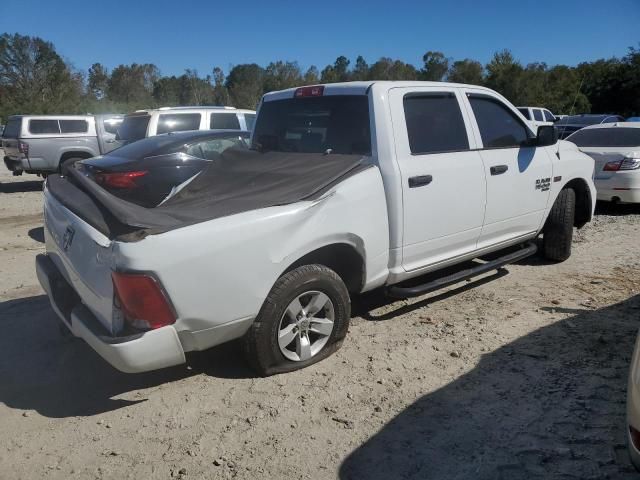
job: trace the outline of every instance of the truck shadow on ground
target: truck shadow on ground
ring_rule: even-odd
[[[626,215],[636,215],[640,214],[640,204],[618,204],[611,202],[598,201],[596,204],[595,215],[625,216]]]
[[[58,322],[45,294],[0,303],[0,327],[4,333],[0,336],[0,401],[10,407],[22,410],[34,410],[44,416],[55,418],[95,415],[145,401],[144,396],[135,401],[113,398],[125,393],[168,383],[202,373],[216,377],[229,378],[244,378],[254,376],[251,370],[245,366],[239,349],[232,343],[202,352],[188,353],[188,364],[142,374],[124,374],[114,369],[103,360],[82,340],[60,335]]]
[[[620,303],[597,310],[553,309],[575,315],[533,332],[484,356],[472,370],[438,390],[418,399],[344,459],[340,469],[340,479],[460,479],[603,478],[638,478],[627,457],[625,443],[625,404],[627,372],[640,319],[640,294]]]
[[[0,182],[0,193],[16,193],[31,192],[42,191],[43,187],[43,180],[28,180],[26,181],[16,182],[12,182],[6,183]]]

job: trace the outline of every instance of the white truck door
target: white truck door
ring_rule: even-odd
[[[547,205],[552,174],[552,161],[547,148],[523,145],[526,141],[534,135],[516,113],[514,109],[499,98],[484,91],[474,91],[470,89],[466,91],[469,110],[475,120],[475,127],[482,144],[480,151],[484,165],[487,182],[486,210],[484,224],[478,244],[478,249],[529,235],[541,229],[544,213]]]
[[[474,251],[483,223],[486,183],[482,159],[475,149],[475,142],[467,112],[461,108],[462,95],[457,88],[437,87],[400,87],[390,89],[389,95],[396,155],[402,183],[403,209],[402,266],[408,272]]]

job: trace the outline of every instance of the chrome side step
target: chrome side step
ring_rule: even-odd
[[[521,249],[487,262],[431,281],[426,283],[410,287],[394,286],[388,287],[386,292],[389,297],[400,299],[420,296],[490,271],[499,269],[505,265],[516,262],[534,254],[537,252],[537,246],[531,243],[524,246]]]

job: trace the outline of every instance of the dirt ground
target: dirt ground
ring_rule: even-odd
[[[347,340],[338,354],[304,371],[262,379],[251,375],[234,344],[188,356],[189,364],[148,374],[126,375],[113,370],[83,342],[59,336],[57,322],[34,274],[34,256],[42,250],[41,183],[31,176],[13,178],[2,169],[0,187],[0,479],[132,478],[347,479],[427,479],[636,478],[626,456],[624,412],[627,370],[640,318],[640,207],[600,207],[594,222],[578,233],[572,258],[563,264],[549,265],[536,258],[508,267],[508,274],[497,274],[416,300],[391,302],[377,291],[354,299],[354,315]]]

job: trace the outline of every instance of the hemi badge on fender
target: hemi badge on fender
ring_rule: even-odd
[[[562,176],[555,176],[553,180],[554,182],[558,182],[562,180]]]

